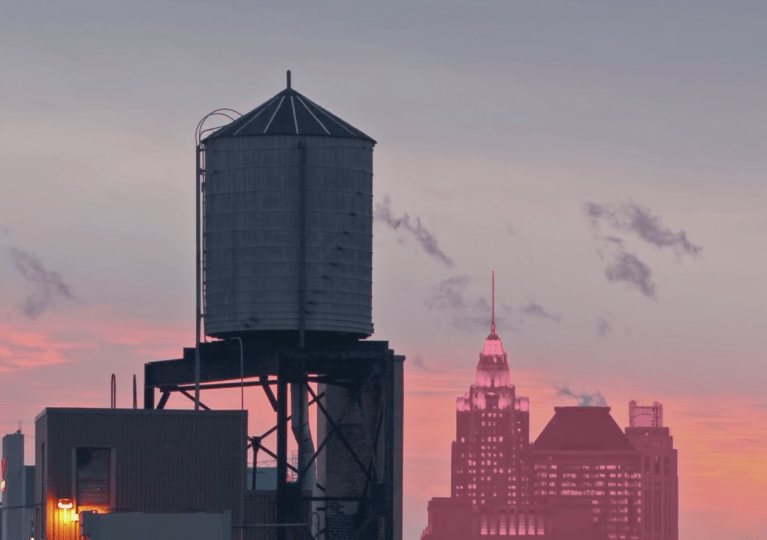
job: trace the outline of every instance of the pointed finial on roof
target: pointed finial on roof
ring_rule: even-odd
[[[286,79],[287,77],[287,88],[290,89],[291,89],[291,71],[289,70],[287,70]]]
[[[494,276],[496,270],[492,269],[492,307],[491,330],[491,334],[495,335],[495,309],[494,280]]]

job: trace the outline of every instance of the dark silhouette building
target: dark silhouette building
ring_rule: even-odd
[[[457,398],[456,417],[456,439],[452,446],[452,463],[451,494],[453,498],[464,498],[470,500],[472,505],[489,506],[517,504],[530,497],[529,463],[524,460],[529,441],[529,399],[515,395],[515,387],[511,384],[507,355],[497,334],[493,317],[490,333],[480,354],[474,383],[464,397]]]
[[[602,540],[640,540],[642,475],[640,469],[640,455],[609,413],[610,407],[555,407],[555,414],[533,444],[532,452],[535,476],[535,502],[542,505],[566,504],[572,500],[588,501],[594,529],[593,537]]]
[[[246,449],[242,439],[247,423],[247,411],[143,410],[139,409],[45,408],[35,421],[35,524],[36,538],[48,540],[77,540],[81,539],[80,518],[83,512],[94,511],[100,514],[128,513],[173,514],[197,512],[219,514],[230,511],[232,524],[251,523],[273,523],[276,519],[276,494],[245,490]],[[264,539],[255,529],[242,540]]]
[[[491,327],[479,357],[474,383],[464,397],[457,398],[456,417],[456,440],[452,443],[451,464],[451,497],[431,498],[428,507],[428,523],[421,540],[477,540],[488,537],[533,536],[542,540],[678,540],[678,498],[677,455],[668,429],[662,426],[662,405],[656,402],[650,407],[638,407],[635,401],[630,403],[630,426],[623,432],[606,406],[555,407],[555,413],[533,444],[529,440],[529,399],[517,395],[511,380],[507,354],[495,331],[494,306]]]
[[[4,508],[1,513],[0,528],[0,540],[28,540],[34,536],[33,521],[34,502],[33,498],[34,482],[34,466],[24,465],[24,436],[19,428],[17,432],[4,436],[2,442],[2,482],[0,482]]]
[[[678,489],[677,450],[673,448],[673,438],[668,427],[663,427],[663,405],[657,401],[651,406],[638,406],[636,401],[629,401],[629,426],[624,430],[627,436],[641,456],[641,470],[643,479],[642,490],[642,528],[644,540],[678,540]]]

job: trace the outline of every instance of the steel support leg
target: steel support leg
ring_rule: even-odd
[[[280,373],[278,377],[277,390],[277,492],[277,524],[287,523],[290,512],[290,499],[287,492],[287,476],[288,412],[288,384],[285,371],[281,361],[279,369]],[[277,540],[287,540],[287,527],[277,527]]]

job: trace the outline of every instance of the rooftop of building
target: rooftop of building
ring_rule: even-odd
[[[312,101],[292,88],[290,73],[288,70],[287,81],[287,88],[259,106],[208,136],[205,141],[227,137],[261,136],[268,135],[309,135],[363,139],[375,145],[376,141],[364,133]]]
[[[82,407],[78,408],[68,407],[47,407],[36,416],[36,421],[44,417],[59,416],[65,416],[69,417],[76,416],[136,416],[159,417],[168,416],[189,417],[193,417],[238,416],[245,414],[240,410],[212,410],[176,409],[110,408],[92,408]]]
[[[535,451],[634,451],[635,448],[609,413],[611,407],[574,407],[555,407],[555,414],[535,441],[533,447]]]

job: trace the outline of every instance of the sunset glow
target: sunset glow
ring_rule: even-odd
[[[529,407],[531,441],[541,433],[557,407],[604,401],[618,426],[628,426],[628,402],[660,403],[678,453],[680,540],[764,540],[767,536],[767,363],[764,358],[767,260],[767,156],[765,149],[767,8],[764,2],[679,1],[667,3],[566,2],[403,2],[213,2],[84,0],[73,3],[8,2],[0,19],[0,118],[0,424],[5,434],[23,431],[27,465],[35,462],[34,420],[45,407],[109,407],[111,375],[115,375],[117,408],[131,408],[133,375],[142,397],[144,363],[178,358],[195,343],[195,127],[201,117],[222,107],[245,113],[284,89],[288,68],[292,85],[377,141],[373,151],[372,218],[372,338],[405,356],[403,539],[416,540],[426,526],[428,499],[450,495],[451,444],[456,435],[456,408],[469,408],[466,392],[473,385],[513,385],[519,408]],[[250,437],[275,426],[275,413],[262,389],[244,389]],[[298,133],[302,124],[326,133],[313,108],[286,100],[272,116]],[[213,409],[240,409],[240,391],[203,390],[201,401]],[[505,353],[509,372],[476,371],[480,351],[493,358]],[[55,497],[45,504],[73,530],[72,509],[58,508]],[[166,407],[192,409],[193,400],[174,392]],[[276,432],[263,441],[274,450]]]

